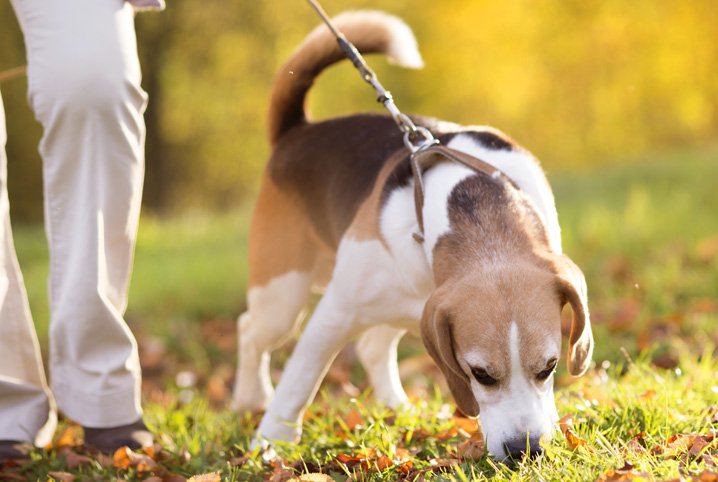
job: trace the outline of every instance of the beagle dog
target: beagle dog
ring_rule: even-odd
[[[269,138],[274,149],[264,175],[250,230],[248,310],[239,317],[239,365],[232,404],[236,410],[266,410],[257,432],[258,441],[295,440],[300,436],[303,416],[338,350],[358,335],[357,352],[379,402],[395,408],[408,401],[397,372],[397,344],[405,331],[420,329],[424,344],[446,378],[458,408],[469,417],[479,416],[490,453],[499,458],[541,453],[539,438],[552,436],[557,417],[553,393],[553,376],[561,350],[560,312],[566,303],[574,310],[566,357],[570,374],[578,376],[588,370],[593,346],[584,275],[562,252],[559,226],[552,193],[537,159],[502,133],[489,127],[465,127],[433,119],[414,117],[416,124],[427,127],[446,147],[477,157],[501,170],[505,176],[490,176],[441,158],[424,172],[424,241],[418,243],[412,235],[417,229],[412,173],[401,133],[390,117],[368,113],[310,123],[304,109],[305,97],[318,73],[344,58],[328,29],[322,25],[310,34],[281,69],[274,85],[269,112]],[[383,53],[399,65],[419,68],[422,62],[412,31],[398,18],[379,12],[349,12],[336,17],[335,24],[362,53]],[[308,321],[274,393],[269,373],[270,353],[294,335],[313,288],[323,288],[324,295]]]

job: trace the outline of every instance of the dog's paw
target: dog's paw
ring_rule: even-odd
[[[271,444],[269,440],[261,438],[255,436],[252,440],[250,444],[250,451],[256,451],[260,454],[263,461],[267,463],[274,462],[280,460],[279,456],[274,448]]]

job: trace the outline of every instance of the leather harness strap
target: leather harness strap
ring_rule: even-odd
[[[422,172],[441,161],[442,158],[458,163],[478,172],[493,178],[499,177],[509,182],[515,187],[518,187],[505,173],[494,166],[475,157],[437,143],[423,148],[411,154],[410,159],[411,168],[414,184],[414,202],[419,231],[413,234],[414,239],[421,244],[424,240],[424,227],[423,210],[425,194]]]

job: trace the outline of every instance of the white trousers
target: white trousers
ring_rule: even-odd
[[[29,102],[44,131],[39,148],[43,161],[45,224],[50,253],[50,348],[49,359],[52,394],[48,388],[10,231],[6,181],[5,120],[0,108],[0,327],[0,440],[21,440],[44,444],[54,430],[55,413],[53,394],[58,406],[68,417],[87,427],[110,427],[132,423],[140,418],[140,369],[136,342],[123,319],[139,215],[144,166],[144,113],[147,97],[141,88],[132,7],[121,0],[11,0],[25,37],[28,62]]]

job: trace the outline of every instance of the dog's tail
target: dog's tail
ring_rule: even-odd
[[[304,104],[307,93],[316,78],[323,69],[343,59],[344,55],[327,26],[321,25],[311,32],[280,70],[275,81],[271,97],[269,113],[269,140],[274,145],[279,137],[291,128],[307,121]],[[393,63],[410,68],[419,68],[424,65],[417,46],[416,40],[410,28],[400,18],[376,11],[344,12],[332,20],[334,24],[361,53],[384,53]]]

